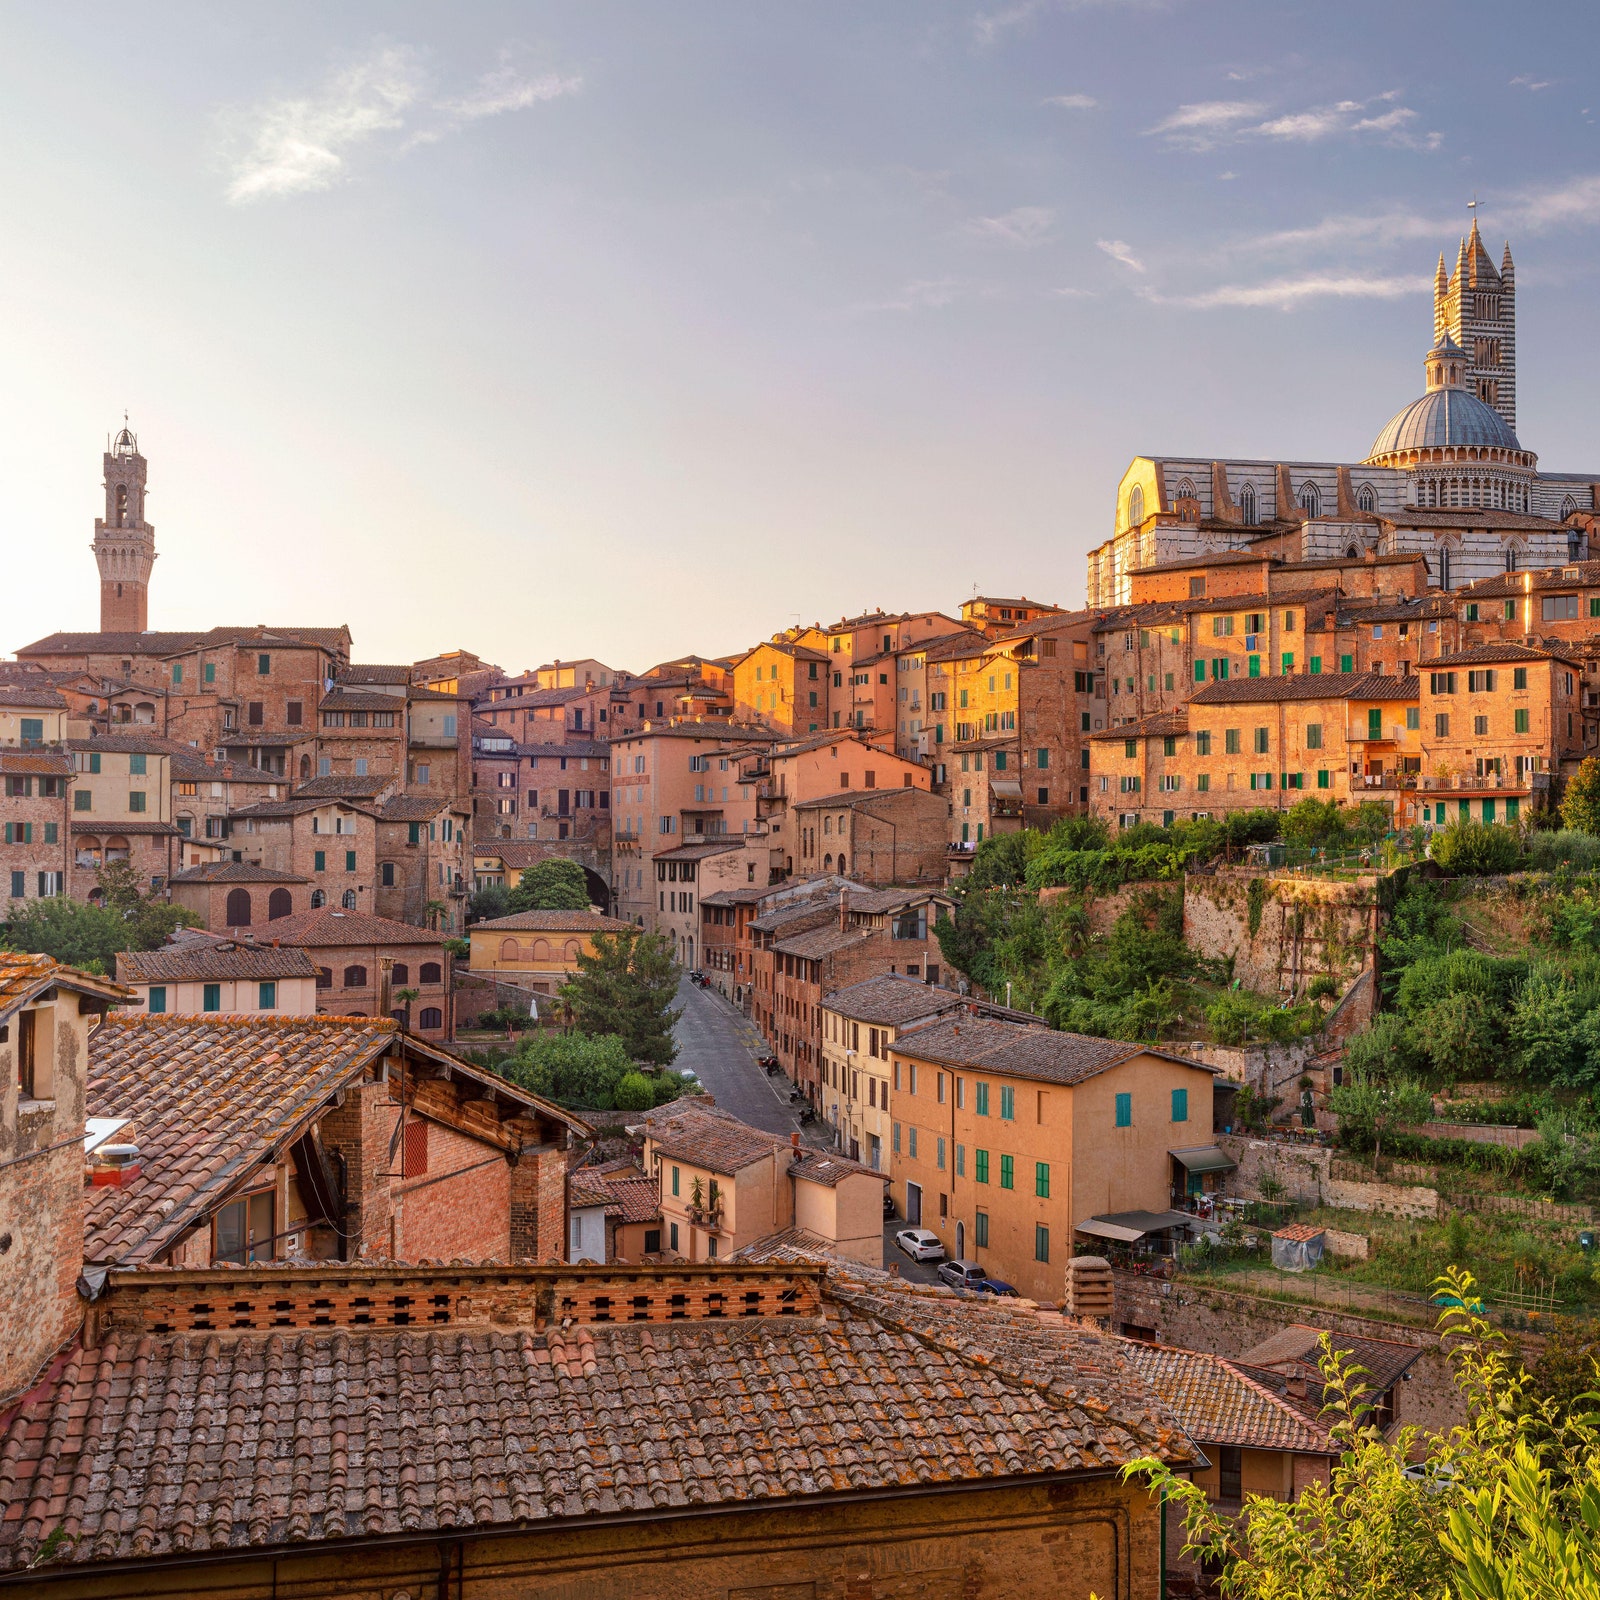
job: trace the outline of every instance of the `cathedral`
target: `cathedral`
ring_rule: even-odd
[[[1508,242],[1497,268],[1474,223],[1459,247],[1453,274],[1440,255],[1435,283],[1433,340],[1424,358],[1424,392],[1389,419],[1360,463],[1142,456],[1133,459],[1118,487],[1115,533],[1088,556],[1087,603],[1096,607],[1128,603],[1133,571],[1225,552],[1249,551],[1291,562],[1345,560],[1371,555],[1423,555],[1433,587],[1450,589],[1507,571],[1555,566],[1585,558],[1600,502],[1600,474],[1543,473],[1516,433],[1515,271]]]

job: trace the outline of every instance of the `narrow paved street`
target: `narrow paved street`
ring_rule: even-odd
[[[820,1123],[813,1123],[810,1130],[802,1130],[795,1107],[787,1099],[791,1086],[782,1073],[769,1078],[755,1062],[766,1049],[758,1029],[712,989],[701,989],[683,979],[675,1001],[684,1009],[674,1033],[680,1049],[675,1067],[692,1070],[719,1106],[746,1123],[783,1136],[800,1130],[808,1143],[824,1148],[829,1143]]]

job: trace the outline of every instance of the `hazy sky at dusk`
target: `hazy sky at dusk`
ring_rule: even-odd
[[[155,628],[242,622],[350,624],[361,660],[398,661],[465,645],[512,669],[587,653],[634,669],[688,650],[726,653],[782,626],[877,606],[954,608],[974,590],[1080,601],[1084,552],[1109,532],[1116,478],[1139,451],[1359,459],[1386,418],[1420,390],[1433,262],[1465,229],[1474,192],[1494,254],[1509,233],[1519,269],[1519,434],[1547,468],[1600,471],[1592,385],[1600,334],[1600,90],[1590,82],[1600,17],[1594,5],[1258,0],[605,4],[0,6],[0,516],[0,649],[98,620],[91,536],[105,439],[127,409],[150,463]]]

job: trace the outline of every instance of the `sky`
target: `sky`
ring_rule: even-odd
[[[954,610],[975,591],[1081,604],[1085,553],[1111,532],[1116,481],[1136,453],[1360,460],[1386,418],[1421,391],[1434,265],[1477,215],[1495,256],[1509,235],[1518,269],[1519,435],[1549,470],[1600,470],[1591,375],[1600,327],[1600,92],[1587,68],[1600,40],[1600,7],[1423,0],[852,0],[405,4],[0,3],[0,650],[98,622],[92,537],[106,438],[127,416],[149,461],[153,628],[348,623],[359,660],[398,662],[465,647],[512,671],[588,655],[632,671],[686,652],[728,654],[784,627],[877,608]]]

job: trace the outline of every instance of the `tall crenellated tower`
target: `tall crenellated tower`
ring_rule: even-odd
[[[1466,352],[1468,362],[1463,385],[1496,410],[1512,429],[1516,429],[1515,271],[1508,242],[1498,271],[1483,244],[1475,218],[1469,235],[1461,240],[1454,274],[1447,279],[1442,254],[1435,283],[1435,340],[1446,333]]]
[[[125,425],[103,457],[106,505],[104,518],[96,518],[93,548],[101,579],[100,631],[142,633],[148,629],[148,582],[155,557],[154,530],[144,517],[147,462],[139,452],[136,438]]]

